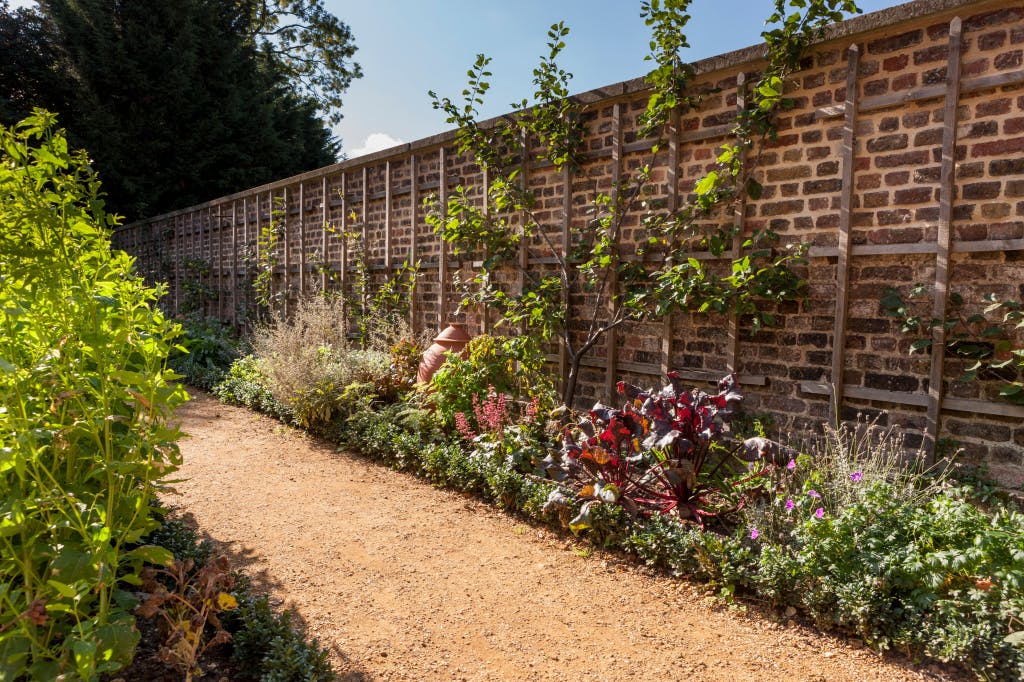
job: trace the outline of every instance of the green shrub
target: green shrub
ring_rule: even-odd
[[[292,614],[287,611],[280,613],[274,611],[266,596],[252,596],[247,580],[235,593],[240,607],[225,617],[225,625],[232,633],[233,657],[243,673],[260,682],[326,682],[337,678],[330,664],[327,651],[315,639],[308,641],[302,631],[292,621]]]
[[[197,567],[202,567],[213,555],[214,548],[212,543],[208,540],[200,538],[198,533],[179,519],[167,517],[157,514],[160,525],[144,538],[145,544],[161,547],[170,551],[174,558],[180,561],[192,560]]]
[[[238,342],[230,327],[212,318],[188,317],[181,321],[185,334],[184,338],[169,356],[168,365],[176,372],[182,375],[187,383],[205,390],[211,390],[224,378],[232,364],[239,356]]]
[[[166,558],[166,554],[137,543],[154,525],[149,513],[155,481],[174,471],[181,459],[176,444],[179,433],[171,424],[171,408],[188,398],[182,389],[168,382],[172,374],[163,367],[179,329],[151,306],[164,291],[146,286],[134,272],[131,257],[110,248],[109,236],[114,219],[104,213],[97,180],[84,152],[71,152],[52,115],[39,112],[11,129],[0,127],[0,432],[0,644],[0,679],[95,679],[130,662],[138,639],[131,610],[135,601],[118,578],[137,582],[143,560]]]
[[[450,355],[428,384],[432,402],[439,414],[442,422],[449,431],[454,431],[456,413],[472,416],[474,412],[474,401],[483,402],[491,391],[509,396],[511,409],[515,406],[535,402],[535,411],[545,414],[555,406],[557,399],[552,379],[545,369],[545,356],[536,340],[525,337],[503,337],[480,335],[471,340],[467,347],[468,357]]]
[[[269,386],[269,379],[261,361],[254,355],[250,354],[237,359],[220,382],[214,387],[213,392],[222,400],[231,404],[243,405],[285,420],[289,419],[289,410],[276,400]]]

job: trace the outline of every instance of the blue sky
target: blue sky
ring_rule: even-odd
[[[335,129],[349,157],[435,134],[448,128],[443,115],[431,107],[428,89],[456,100],[465,85],[465,73],[479,52],[492,57],[493,85],[483,114],[490,116],[508,112],[510,103],[532,95],[532,70],[545,47],[549,25],[564,20],[571,30],[560,64],[574,75],[572,92],[581,92],[644,75],[649,68],[643,57],[648,53],[649,30],[640,18],[640,0],[378,0],[374,2],[325,1],[328,8],[352,27],[364,76],[353,83],[345,97],[344,118]],[[774,4],[771,0],[693,0],[686,32],[691,46],[685,58],[691,62],[757,43],[765,20]],[[901,4],[894,0],[857,0],[865,13]]]
[[[443,115],[432,108],[428,90],[456,99],[465,85],[466,72],[479,52],[491,56],[492,85],[483,114],[490,117],[510,111],[510,103],[532,95],[531,72],[544,50],[549,26],[563,20],[571,30],[560,64],[574,75],[572,92],[581,92],[644,75],[649,69],[644,57],[648,51],[649,31],[640,16],[640,0],[325,0],[326,7],[352,28],[364,77],[354,82],[344,97],[343,118],[334,133],[343,141],[343,152],[352,157],[436,134],[448,128]],[[691,46],[684,58],[691,62],[757,43],[763,23],[774,5],[773,0],[693,0],[686,32]],[[895,0],[856,0],[865,13],[901,4]],[[31,0],[12,0],[12,7],[34,4]]]

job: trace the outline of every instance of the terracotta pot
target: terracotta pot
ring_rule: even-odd
[[[444,364],[446,353],[464,351],[471,338],[463,323],[452,323],[436,337],[433,344],[424,352],[422,361],[418,369],[417,382],[424,383],[429,382],[438,369]],[[463,352],[464,358],[467,353]]]

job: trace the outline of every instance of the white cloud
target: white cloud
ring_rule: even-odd
[[[370,133],[361,146],[347,151],[348,157],[353,158],[361,156],[396,146],[402,144],[402,140],[394,138],[385,133]]]

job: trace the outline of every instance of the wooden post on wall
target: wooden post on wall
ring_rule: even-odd
[[[182,260],[182,250],[184,247],[184,223],[183,216],[179,215],[174,217],[175,242],[173,252],[174,271],[175,275],[173,291],[173,304],[175,313],[179,312],[181,294]]]
[[[438,269],[439,275],[438,330],[442,330],[447,318],[446,303],[446,294],[448,274],[447,251],[447,243],[438,235],[439,247],[439,260]],[[442,210],[446,210],[448,198],[447,193],[446,162],[445,148],[442,146],[439,150],[439,200]]]
[[[229,275],[229,284],[231,296],[231,309],[230,311],[232,323],[237,324],[238,298],[237,293],[239,285],[238,278],[238,267],[239,259],[238,254],[236,233],[237,227],[237,200],[233,200],[231,207],[231,231],[230,235],[231,267]]]
[[[242,316],[241,323],[247,325],[249,316],[251,309],[250,305],[251,285],[248,278],[248,273],[247,260],[251,253],[250,249],[249,218],[249,205],[247,196],[242,198],[242,239],[243,251],[246,258],[239,259],[240,267],[240,272],[236,277],[236,287],[243,288],[242,298],[244,314]]]
[[[960,91],[962,22],[958,16],[950,22],[947,73],[943,125],[942,158],[940,176],[940,202],[937,235],[936,265],[934,286],[933,319],[945,320],[949,289],[951,237],[951,228],[955,180],[955,162],[957,131],[957,113]],[[931,362],[928,390],[928,401],[926,431],[924,445],[930,460],[934,461],[937,448],[943,390],[943,369],[945,356],[946,334],[945,324],[939,324],[932,331]]]
[[[322,292],[326,292],[328,288],[330,265],[328,246],[329,215],[328,208],[328,185],[326,173],[321,179],[321,279],[320,284]]]
[[[218,204],[217,209],[217,252],[216,261],[217,283],[217,317],[220,322],[224,322],[224,305],[225,293],[223,285],[224,252],[223,243],[224,219],[222,205]]]
[[[370,260],[369,255],[368,226],[368,166],[363,166],[362,172],[361,213],[361,245],[364,268],[368,268]],[[368,292],[364,289],[361,302],[364,313],[366,311],[368,302],[367,298]]]
[[[392,222],[391,218],[392,208],[392,190],[391,167],[391,161],[387,160],[385,164],[385,207],[384,264],[386,277],[390,279],[392,263],[391,258],[392,234]]]
[[[340,227],[342,240],[341,241],[339,279],[339,287],[344,297],[347,281],[348,235],[348,219],[347,174],[342,171],[340,180],[341,208],[341,223]]]
[[[288,187],[282,189],[282,207],[280,213],[282,239],[284,247],[284,274],[283,287],[284,295],[283,299],[284,303],[284,312],[286,317],[290,315],[291,281],[290,282],[291,274],[290,270],[291,260],[291,253],[290,236],[288,227]]]
[[[482,211],[485,221],[487,221],[490,213],[489,200],[489,171],[485,166],[482,170]],[[489,309],[486,303],[481,303],[479,311],[481,318],[481,330],[483,334],[489,334],[491,330],[490,327],[490,320]],[[489,253],[485,249],[484,258],[488,257]]]
[[[680,199],[678,170],[680,162],[680,113],[678,109],[673,109],[668,125],[668,163],[666,180],[668,185],[668,211],[673,214],[679,209]],[[661,345],[661,359],[660,370],[663,375],[668,373],[671,369],[674,333],[674,327],[673,322],[675,315],[670,312],[664,316]]]
[[[572,173],[569,163],[563,166],[562,180],[564,188],[563,192],[561,248],[561,257],[567,265],[572,246],[571,241],[572,182]],[[563,336],[559,338],[559,375],[561,379],[560,393],[564,395],[568,384],[569,367],[568,346]],[[571,310],[571,293],[569,289],[571,282],[566,281],[561,293],[565,314],[565,323],[567,330],[572,319]]]
[[[417,157],[414,152],[410,157],[410,231],[409,264],[415,264],[418,260],[417,228],[419,215],[418,194],[418,162]],[[419,292],[418,282],[410,295],[409,307],[410,325],[414,333],[418,333],[420,329],[417,320],[418,307],[416,303],[416,299]]]
[[[843,398],[843,381],[849,271],[854,164],[855,160],[855,134],[858,105],[857,78],[859,67],[859,47],[854,43],[848,49],[846,92],[844,111],[844,122],[841,153],[842,177],[842,187],[840,201],[840,232],[838,242],[839,252],[836,279],[836,302],[834,320],[831,376],[834,394],[831,408],[834,422],[839,420]]]
[[[731,257],[734,261],[740,257],[744,234],[745,218],[747,202],[747,193],[745,185],[738,188],[739,196],[733,223],[733,240],[731,252]],[[740,331],[738,313],[734,310],[730,312],[728,323],[727,370],[732,374],[738,372],[738,348]],[[746,75],[741,71],[737,77],[736,108],[737,116],[741,116],[745,108],[746,89],[745,84]],[[746,160],[746,149],[742,147],[740,151],[741,157],[741,166],[740,177],[745,183]]]
[[[612,166],[612,184],[611,205],[617,208],[619,198],[622,167],[622,102],[616,102],[613,107],[612,142],[611,162]],[[609,404],[613,404],[616,396],[616,383],[618,379],[618,330],[613,328],[606,332],[606,359],[605,398]],[[613,273],[608,285],[609,289],[607,304],[609,311],[614,311],[615,305],[614,301],[618,291],[618,282],[617,273]],[[613,253],[613,261],[610,267],[617,270],[620,244],[618,240],[612,245]]]
[[[299,236],[299,258],[298,269],[299,291],[299,298],[305,295],[305,273],[307,265],[307,261],[305,231],[305,206],[304,183],[300,181],[299,186],[298,206]]]

